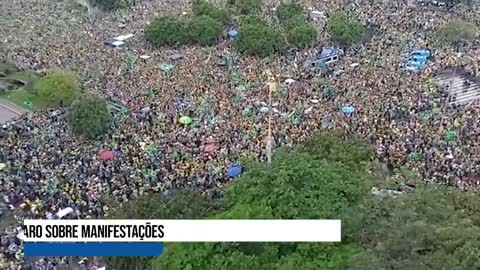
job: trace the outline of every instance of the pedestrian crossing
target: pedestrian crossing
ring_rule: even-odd
[[[477,82],[471,80],[464,76],[460,75],[447,74],[443,74],[435,77],[435,81],[442,87],[448,91],[449,95],[449,104],[454,105],[464,105],[475,101],[480,99],[480,84]]]

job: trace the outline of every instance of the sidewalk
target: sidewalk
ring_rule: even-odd
[[[26,110],[6,100],[2,99],[0,99],[0,124],[8,121],[26,112]]]

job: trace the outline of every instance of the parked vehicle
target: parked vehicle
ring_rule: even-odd
[[[314,59],[307,60],[306,66],[308,67],[315,68],[324,67],[339,60],[339,55],[337,50],[333,48],[322,48],[322,51],[313,58]]]

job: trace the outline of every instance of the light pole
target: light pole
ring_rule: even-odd
[[[268,103],[269,112],[268,121],[268,135],[266,145],[267,157],[267,161],[270,165],[271,164],[272,154],[272,148],[273,146],[271,126],[272,116],[272,94],[276,89],[276,79],[272,72],[268,69],[266,71],[268,79],[269,92]]]

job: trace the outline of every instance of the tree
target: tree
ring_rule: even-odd
[[[180,19],[171,16],[157,17],[152,23],[145,28],[145,38],[155,46],[170,46],[186,44],[189,39],[186,23]]]
[[[80,87],[75,73],[70,71],[52,71],[44,77],[35,83],[34,88],[34,92],[42,101],[44,103],[52,107],[58,107],[69,106],[75,98],[79,96],[80,92]]]
[[[304,147],[298,147],[290,151],[285,149],[275,153],[272,164],[252,163],[247,165],[246,173],[239,179],[229,184],[224,195],[226,211],[215,216],[220,219],[312,219],[335,218],[364,199],[371,188],[364,169],[357,164],[353,168],[349,164],[353,161],[366,162],[370,157],[368,147],[357,141],[327,140],[322,140],[322,136],[310,142],[310,145],[319,144],[316,148],[342,151],[339,155],[316,152]],[[156,269],[291,269],[341,269],[350,257],[361,252],[355,245],[318,244],[312,243],[202,243],[194,244],[181,243],[166,245],[165,253],[152,263]],[[345,151],[352,153],[344,164],[341,158],[346,156]],[[329,145],[333,142],[338,145]]]
[[[298,16],[300,17],[295,17],[288,20],[284,23],[284,28],[286,33],[286,37],[288,42],[290,46],[299,48],[311,45],[316,41],[318,33],[313,25],[307,22],[303,16]]]
[[[193,13],[195,16],[201,16],[205,15],[210,17],[214,19],[224,25],[228,24],[228,23],[230,19],[228,13],[223,9],[219,8],[216,6],[210,3],[205,0],[195,0],[193,3],[192,7]]]
[[[242,53],[249,55],[256,55],[262,57],[266,57],[276,52],[282,51],[285,47],[285,42],[281,32],[276,30],[265,21],[258,17],[252,16],[247,16],[241,20],[239,30],[239,36],[235,44],[236,48]]]
[[[418,187],[412,192],[399,197],[371,198],[353,209],[345,215],[343,229],[344,241],[360,243],[364,250],[351,258],[350,266],[359,269],[425,270],[442,269],[463,270],[480,268],[480,204],[477,193],[471,192],[465,192],[457,189],[437,186],[430,186]]]
[[[74,133],[81,136],[91,139],[93,139],[104,133],[109,129],[111,121],[111,115],[104,100],[96,97],[88,96],[81,96],[72,103],[68,115],[68,119]]]
[[[229,0],[230,5],[236,10],[239,14],[246,15],[256,14],[260,12],[262,5],[262,0]]]
[[[275,13],[277,17],[280,21],[284,21],[300,16],[304,17],[303,16],[303,8],[299,2],[295,0],[289,0],[288,2],[286,1],[282,2],[276,9]]]
[[[210,17],[205,15],[197,16],[193,17],[189,23],[189,34],[190,42],[194,44],[198,44],[203,46],[207,46],[214,45],[223,32],[223,28],[221,23]]]
[[[333,41],[343,46],[348,46],[361,41],[363,37],[365,32],[365,28],[361,22],[358,18],[349,14],[340,12],[336,12],[329,18],[328,23],[328,28],[331,35]]]
[[[466,42],[474,40],[478,29],[474,24],[465,21],[459,20],[452,20],[447,23],[443,26],[438,29],[437,35],[440,41],[446,43],[452,44],[457,46],[461,44],[462,42]]]
[[[196,219],[205,218],[216,213],[222,209],[222,201],[189,189],[173,191],[171,195],[166,195],[159,193],[152,193],[141,196],[118,207],[112,204],[114,208],[109,218],[116,219]],[[109,267],[114,270],[121,270],[126,269],[135,270],[137,269],[142,270],[147,269],[152,259],[151,257],[106,257],[106,262]]]

